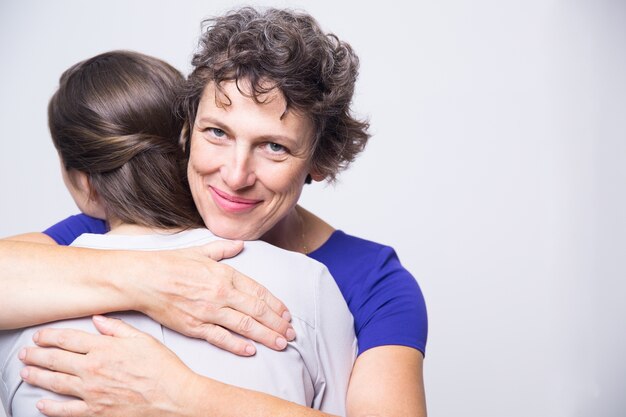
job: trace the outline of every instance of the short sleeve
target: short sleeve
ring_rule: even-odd
[[[363,282],[359,292],[362,297],[358,313],[355,317],[356,330],[359,343],[359,354],[373,347],[385,345],[400,345],[413,347],[425,353],[428,328],[427,313],[423,295],[416,280],[401,264],[394,250],[383,246],[379,251],[376,261],[371,265],[371,269]]]
[[[69,245],[79,236],[85,233],[102,234],[106,233],[108,231],[105,221],[88,216],[84,214],[79,214],[67,218],[46,229],[43,233],[49,236],[59,245]]]
[[[327,266],[335,279],[345,299],[354,318],[355,330],[358,339],[359,355],[370,348],[386,345],[399,345],[411,347],[425,353],[428,329],[427,312],[423,294],[415,278],[401,264],[393,248],[349,235],[337,229],[325,244],[309,255]]]

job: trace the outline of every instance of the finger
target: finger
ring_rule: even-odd
[[[44,399],[39,401],[38,401],[36,405],[39,411],[45,415],[51,417],[81,417],[89,415],[89,408],[84,401],[79,400],[63,401],[65,402]]]
[[[237,336],[220,326],[206,323],[197,328],[197,333],[192,336],[204,340],[219,348],[240,356],[253,356],[256,352],[256,347],[249,341]]]
[[[18,358],[25,364],[35,366],[49,370],[74,375],[78,375],[77,369],[79,369],[83,359],[84,355],[53,348],[26,347],[20,350]]]
[[[222,260],[222,259],[234,257],[242,251],[244,246],[242,241],[234,241],[220,240],[203,245],[199,247],[202,254],[216,261]]]
[[[283,350],[287,345],[287,339],[281,334],[269,329],[251,317],[236,310],[226,308],[222,308],[218,313],[218,318],[217,322],[223,327],[230,330],[235,333],[246,337],[262,344],[274,350]]]
[[[57,347],[61,349],[77,353],[87,353],[97,344],[99,336],[79,330],[69,329],[46,328],[41,330],[40,330],[33,335],[33,340],[39,347]]]
[[[92,317],[92,319],[98,331],[104,335],[125,338],[139,337],[146,336],[146,334],[138,330],[132,326],[121,320],[98,315]]]
[[[51,371],[31,366],[27,366],[20,371],[20,375],[24,381],[30,384],[59,394],[80,397],[80,393],[81,381],[79,377],[63,373]]]
[[[291,321],[291,316],[286,306],[266,288],[250,278],[242,274],[235,270],[232,279],[233,286],[240,291],[244,293],[262,300],[276,316],[273,316],[274,322],[269,321],[266,323],[271,328],[282,333],[279,328],[284,328],[286,322]],[[275,321],[276,317],[280,320],[279,321]],[[275,327],[280,323],[280,327]],[[268,316],[264,318],[271,318]]]
[[[295,333],[289,321],[277,314],[263,298],[267,299],[269,292],[263,287],[258,284],[255,284],[260,288],[255,291],[260,297],[252,295],[240,290],[229,292],[226,302],[227,306],[244,314],[251,317],[255,321],[264,326],[267,330],[261,333],[246,334],[240,333],[237,329],[233,328],[233,316],[230,320],[226,327],[238,333],[246,336],[265,345],[270,331],[278,333],[291,341],[295,338]],[[261,330],[253,323],[246,323],[245,321],[240,324],[250,326],[250,330]],[[265,335],[263,340],[258,340],[257,336],[262,334]],[[238,315],[237,320],[244,319]]]

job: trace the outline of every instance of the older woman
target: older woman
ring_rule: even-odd
[[[346,399],[347,415],[416,416],[425,414],[422,365],[426,336],[426,315],[423,299],[414,278],[402,267],[392,249],[345,234],[295,204],[307,180],[331,180],[365,147],[367,124],[352,117],[350,107],[359,62],[349,45],[323,32],[309,15],[281,10],[258,12],[246,7],[211,21],[196,53],[183,105],[189,123],[184,136],[189,159],[188,176],[194,200],[207,227],[221,238],[262,239],[282,248],[303,253],[328,265],[354,317],[359,348]],[[29,383],[76,396],[83,400],[64,404],[47,401],[39,402],[44,415],[140,415],[160,413],[227,416],[270,415],[322,415],[315,411],[276,398],[226,385],[194,374],[174,360],[162,346],[121,322],[107,321],[99,329],[110,336],[98,338],[48,329],[37,334],[39,346],[64,348],[47,350],[28,349],[22,356],[27,367],[23,376]],[[64,269],[59,260],[81,255],[12,242],[11,254],[37,253],[50,258],[45,273],[47,279],[67,284],[90,300],[80,313],[109,311],[112,303],[90,288],[90,278],[108,294],[126,293],[118,303],[128,308],[151,313],[153,317],[184,332],[214,341],[241,353],[245,347],[229,337],[223,328],[238,329],[228,314],[206,314],[196,301],[203,296],[179,289],[185,285],[179,277],[165,287],[172,291],[154,290],[155,283],[146,283],[143,267],[149,258],[141,257],[131,268],[132,279],[124,284],[111,277],[111,271],[70,271],[71,279],[59,277]],[[271,345],[273,336],[285,331],[286,325],[275,317],[286,310],[270,296],[270,310],[261,304],[257,322],[246,321],[243,333]],[[106,225],[86,218],[75,218],[79,225],[63,223],[46,232],[58,242],[88,230],[106,231]],[[162,268],[169,274],[183,271],[193,289],[201,286],[189,263],[173,265],[179,257],[167,252],[149,269]],[[83,262],[127,264],[132,253],[105,254],[88,252]],[[224,312],[237,305],[222,300],[207,310]],[[208,322],[219,325],[208,328],[218,337],[191,330]],[[178,309],[192,312],[191,326],[182,325]],[[147,362],[131,360],[129,352],[143,351]],[[170,300],[175,300],[176,309],[163,313]],[[147,301],[140,291],[145,288],[155,299]],[[16,277],[26,275],[10,261]],[[211,278],[224,281],[224,273],[211,274]],[[40,278],[35,288],[49,286]],[[221,287],[217,295],[233,293]],[[256,291],[247,280],[247,293]],[[176,390],[181,381],[185,381],[185,390]],[[53,362],[54,370],[40,369]],[[59,314],[38,311],[32,315]],[[213,304],[220,296],[205,300]],[[75,364],[79,354],[81,366]]]

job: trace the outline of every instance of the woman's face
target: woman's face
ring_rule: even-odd
[[[226,82],[222,84],[224,94],[216,93],[215,84],[211,83],[206,87],[201,98],[191,137],[188,177],[194,201],[207,227],[215,234],[223,238],[249,240],[261,238],[290,214],[297,203],[310,167],[311,144],[313,139],[313,125],[308,119],[292,111],[286,111],[286,102],[282,93],[276,90],[259,97],[260,104],[241,93],[234,82]],[[247,84],[240,82],[240,88],[244,88]]]

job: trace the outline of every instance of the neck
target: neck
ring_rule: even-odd
[[[139,225],[135,224],[125,223],[117,219],[111,219],[107,221],[110,228],[108,234],[123,235],[138,235],[157,234],[155,233],[164,234],[175,233],[179,232],[183,230],[182,228],[157,228],[146,226]]]
[[[280,248],[305,254],[307,254],[317,249],[326,242],[334,230],[334,228],[316,216],[299,206],[295,206],[285,218],[284,218],[260,239]]]
[[[269,231],[261,237],[261,240],[283,249],[302,253],[306,253],[307,246],[303,237],[304,225],[304,220],[298,206],[296,206],[281,220]]]

